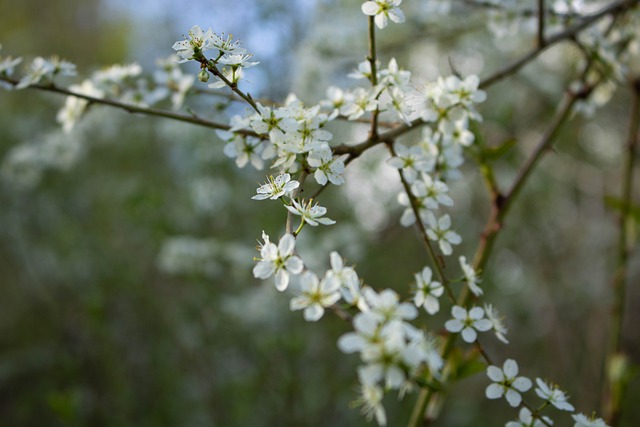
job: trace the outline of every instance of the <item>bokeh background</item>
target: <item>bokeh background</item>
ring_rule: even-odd
[[[304,323],[301,314],[288,312],[288,297],[250,276],[256,242],[263,229],[273,236],[283,232],[284,214],[280,207],[249,200],[266,171],[238,170],[222,152],[223,144],[211,130],[95,107],[69,136],[61,133],[54,116],[64,99],[54,94],[1,91],[0,102],[0,159],[6,159],[15,147],[49,141],[72,141],[73,151],[60,153],[55,168],[24,172],[25,181],[4,179],[0,183],[0,426],[355,426],[367,423],[348,403],[355,399],[357,356],[340,354],[335,340],[351,326],[330,315],[317,324]],[[482,279],[487,299],[507,316],[511,344],[506,346],[487,336],[485,344],[495,359],[517,358],[524,375],[549,379],[568,391],[577,410],[588,413],[598,408],[604,351],[607,341],[618,214],[606,206],[605,196],[618,194],[630,96],[622,87],[610,103],[588,120],[577,116],[562,130],[554,150],[546,156],[515,205]],[[194,24],[237,36],[261,64],[248,72],[246,89],[255,96],[281,101],[293,91],[308,105],[322,99],[327,85],[354,86],[346,76],[366,55],[366,21],[356,0],[125,1],[121,0],[0,0],[0,54],[29,58],[54,54],[77,64],[81,77],[112,63],[138,62],[149,71]],[[401,209],[395,199],[400,185],[393,171],[384,165],[385,151],[374,150],[351,165],[347,185],[324,192],[321,200],[338,224],[301,234],[299,250],[318,273],[328,266],[328,251],[337,249],[372,287],[392,287],[408,298],[412,275],[426,265],[427,259],[413,230],[398,226]],[[447,17],[434,13],[440,3],[404,1],[408,22],[377,33],[382,63],[394,57],[421,82],[451,73],[450,62],[463,74],[487,75],[531,47],[532,37],[520,30],[499,39],[487,28],[488,14],[477,9]],[[572,47],[555,47],[517,75],[491,88],[480,110],[486,120],[478,127],[488,144],[497,145],[512,138],[518,143],[495,163],[498,181],[505,189],[541,135],[568,82],[575,78],[577,54]],[[455,385],[437,426],[495,426],[517,417],[504,403],[483,399],[487,379],[482,374]],[[465,240],[455,254],[472,256],[490,206],[476,166],[470,161],[462,168],[466,177],[452,185],[456,207],[451,211],[455,227]],[[640,253],[631,253],[624,347],[635,364],[640,358]],[[185,103],[203,116],[224,119],[224,98],[190,96]],[[399,402],[392,395],[385,399],[391,425],[405,425],[415,394]],[[631,381],[623,426],[640,425],[640,382]],[[361,141],[367,128],[332,125],[336,143]],[[441,329],[446,312],[427,325]],[[231,106],[231,113],[243,113],[243,107]],[[571,425],[565,416],[555,425]]]

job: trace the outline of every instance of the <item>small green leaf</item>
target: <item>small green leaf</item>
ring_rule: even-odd
[[[624,215],[628,214],[635,222],[640,223],[640,206],[632,203],[626,204],[625,201],[616,196],[606,195],[604,199],[604,202],[607,207]]]
[[[512,147],[516,145],[517,139],[513,138],[509,138],[498,145],[493,147],[485,147],[482,153],[483,157],[487,160],[495,160],[500,158],[506,154]]]
[[[476,374],[482,372],[486,369],[486,363],[482,361],[480,353],[474,350],[474,351],[463,353],[461,349],[456,349],[451,354],[448,359],[451,369],[451,380],[459,380]]]

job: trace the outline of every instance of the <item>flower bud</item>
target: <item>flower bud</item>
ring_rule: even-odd
[[[204,69],[198,74],[198,78],[201,82],[206,83],[209,79],[209,74],[206,69],[205,71]]]

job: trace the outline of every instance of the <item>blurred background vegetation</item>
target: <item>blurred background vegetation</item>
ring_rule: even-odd
[[[0,426],[287,426],[366,425],[365,420],[348,405],[355,397],[357,357],[341,354],[334,343],[350,326],[330,315],[318,324],[306,324],[299,313],[288,312],[288,298],[251,277],[255,243],[263,229],[273,236],[282,233],[284,214],[278,206],[265,204],[258,211],[250,197],[266,172],[236,170],[213,131],[95,107],[71,135],[62,137],[54,118],[64,99],[53,94],[1,91],[0,96],[0,159],[16,145],[51,138],[76,138],[81,146],[80,160],[58,170],[43,172],[36,186],[21,189],[5,181],[0,184]],[[529,182],[506,223],[482,282],[488,299],[507,316],[511,345],[505,346],[489,337],[485,343],[497,360],[516,357],[524,375],[547,378],[568,391],[577,410],[587,413],[598,408],[602,361],[607,342],[617,214],[605,207],[605,195],[617,195],[630,96],[624,88],[592,119],[573,118]],[[250,93],[280,101],[292,90],[307,104],[319,101],[328,85],[353,86],[345,77],[366,54],[366,23],[357,0],[239,1],[210,1],[27,0],[0,2],[0,38],[2,54],[27,57],[57,55],[77,64],[81,77],[107,64],[137,62],[152,70],[155,58],[170,55],[172,46],[193,24],[235,34],[261,64],[248,75]],[[338,249],[370,286],[395,288],[408,298],[412,275],[428,262],[412,230],[399,227],[400,208],[394,199],[400,185],[392,170],[380,163],[386,153],[375,150],[352,164],[347,186],[325,192],[321,199],[338,225],[302,233],[299,250],[317,271],[328,266],[328,251]],[[409,22],[378,33],[382,63],[395,56],[420,82],[450,73],[450,59],[460,72],[487,75],[532,46],[528,35],[495,40],[486,29],[486,14],[433,18],[425,3],[407,1],[402,5]],[[543,131],[575,69],[575,51],[556,46],[521,73],[491,88],[480,111],[486,120],[478,127],[489,145],[495,145],[514,137],[518,144],[496,163],[499,181],[505,189]],[[482,375],[461,381],[452,391],[438,426],[496,426],[516,417],[502,403],[482,399],[487,380]],[[472,256],[490,205],[476,166],[468,161],[463,179],[454,185],[453,226],[466,240],[456,253]],[[637,249],[631,258],[624,348],[637,364],[640,357],[640,263]],[[640,383],[632,381],[622,426],[640,425]],[[392,426],[405,424],[414,399],[410,396],[400,403],[390,396],[385,400]],[[186,102],[204,116],[219,117],[220,99],[189,98]],[[333,126],[334,142],[361,141],[364,130]]]

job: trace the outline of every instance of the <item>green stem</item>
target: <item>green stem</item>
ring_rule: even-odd
[[[290,197],[292,201],[302,190],[308,174],[306,170],[302,169],[299,176],[298,175],[298,180],[300,184],[298,188],[293,191]],[[285,225],[285,233],[292,233],[292,228],[293,218],[294,214],[287,210],[287,215]],[[298,229],[294,234],[297,236],[303,225],[304,221],[303,220]]]
[[[603,385],[603,409],[608,425],[614,426],[618,424],[622,410],[621,404],[623,400],[625,372],[615,372],[612,365],[617,357],[621,357],[622,349],[622,332],[625,308],[626,294],[626,282],[628,270],[628,261],[632,248],[632,243],[628,241],[628,237],[632,233],[631,224],[633,220],[631,213],[633,186],[633,179],[640,127],[640,78],[635,83],[633,89],[633,102],[631,110],[628,139],[626,145],[626,155],[622,177],[621,199],[622,209],[619,220],[619,236],[616,253],[617,259],[617,264],[612,283],[614,299],[611,315],[610,340],[604,366],[605,378]]]

